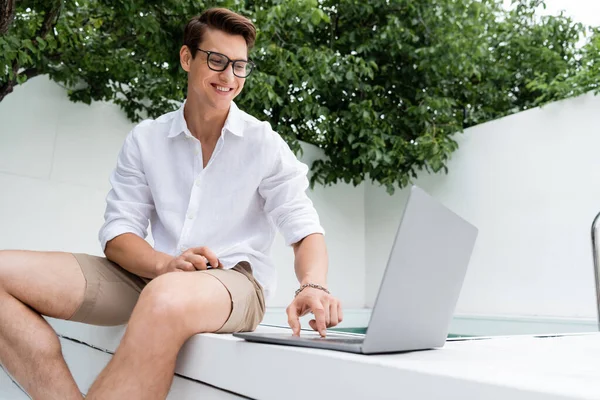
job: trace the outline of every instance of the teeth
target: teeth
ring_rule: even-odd
[[[217,90],[225,92],[227,92],[231,90],[230,88],[220,87],[222,86],[216,86]]]

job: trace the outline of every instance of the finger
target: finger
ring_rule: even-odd
[[[330,314],[330,307],[331,303],[329,299],[327,298],[325,298],[321,300],[321,304],[323,305],[323,309],[325,314],[324,316],[325,320],[325,325],[327,328],[330,324],[330,319],[331,321]]]
[[[314,314],[316,323],[313,329],[319,332],[322,337],[326,337],[326,312],[321,302],[315,299],[312,304],[312,313]]]
[[[203,255],[199,255],[191,252],[187,252],[182,255],[186,261],[190,262],[194,267],[197,270],[206,270],[207,268],[207,260]]]
[[[204,255],[208,260],[212,268],[218,268],[220,263],[215,253],[210,250],[207,250]]]
[[[219,264],[219,261],[217,256],[216,255],[210,248],[204,246],[202,247],[192,248],[191,250],[196,254],[204,256],[208,261],[213,268],[218,268]]]
[[[300,321],[299,320],[298,311],[294,303],[291,303],[286,310],[286,311],[288,318],[288,323],[291,328],[292,328],[293,336],[299,336],[301,327]]]
[[[338,323],[343,321],[343,311],[342,307],[341,302],[337,301],[337,309],[338,319]]]
[[[329,327],[333,327],[337,325],[339,321],[338,318],[338,310],[337,303],[336,301],[332,301],[329,306],[329,310],[330,318],[329,322],[327,326]]]
[[[179,259],[175,261],[174,266],[174,270],[186,271],[186,272],[190,271],[194,271],[196,270],[193,264],[183,259]]]

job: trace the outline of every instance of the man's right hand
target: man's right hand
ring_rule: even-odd
[[[191,248],[185,251],[180,255],[164,261],[158,264],[156,270],[156,277],[169,272],[178,272],[204,270],[208,269],[207,263],[210,263],[211,268],[222,268],[223,266],[218,259],[215,253],[207,247],[199,247],[195,248]]]

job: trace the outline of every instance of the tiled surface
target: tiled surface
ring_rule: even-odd
[[[123,112],[115,105],[104,103],[93,103],[90,107],[84,104],[72,103],[64,111],[58,124],[51,178],[53,180],[92,187],[108,191],[110,187],[108,178],[115,166],[119,150],[127,134],[135,124],[127,120]]]
[[[105,193],[96,189],[44,180],[21,177],[0,173],[0,222],[0,237],[1,249],[53,250],[59,251],[86,252],[97,255],[101,251],[97,236],[99,230],[103,222],[104,203]]]
[[[61,339],[61,343],[63,347],[63,353],[68,364],[81,391],[85,394],[97,375],[110,359],[110,355],[106,353],[88,347],[65,339]],[[194,381],[179,376],[175,376],[167,400],[194,400],[200,398],[210,400],[240,400],[246,398]],[[18,387],[5,372],[0,367],[0,400],[30,400],[29,396],[22,391]]]
[[[54,148],[54,144],[57,124],[62,106],[66,100],[64,90],[55,84],[49,81],[47,77],[42,76],[33,79],[25,85],[17,87],[14,92],[3,100],[0,109],[0,172],[6,172],[30,177],[47,178],[50,173]]]
[[[61,339],[65,359],[81,391],[86,394],[96,377],[109,361],[112,355],[69,340]],[[201,398],[203,399],[226,400],[238,400],[244,398],[200,383],[176,376],[174,380],[169,394],[166,400],[189,400]]]

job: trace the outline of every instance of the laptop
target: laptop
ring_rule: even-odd
[[[417,186],[412,186],[387,264],[365,336],[328,333],[324,339],[315,332],[302,332],[298,338],[289,333],[269,333],[249,332],[232,334],[247,341],[326,349],[363,354],[376,354],[423,350],[443,347],[446,342],[450,325],[478,233],[478,229],[433,198]]]

